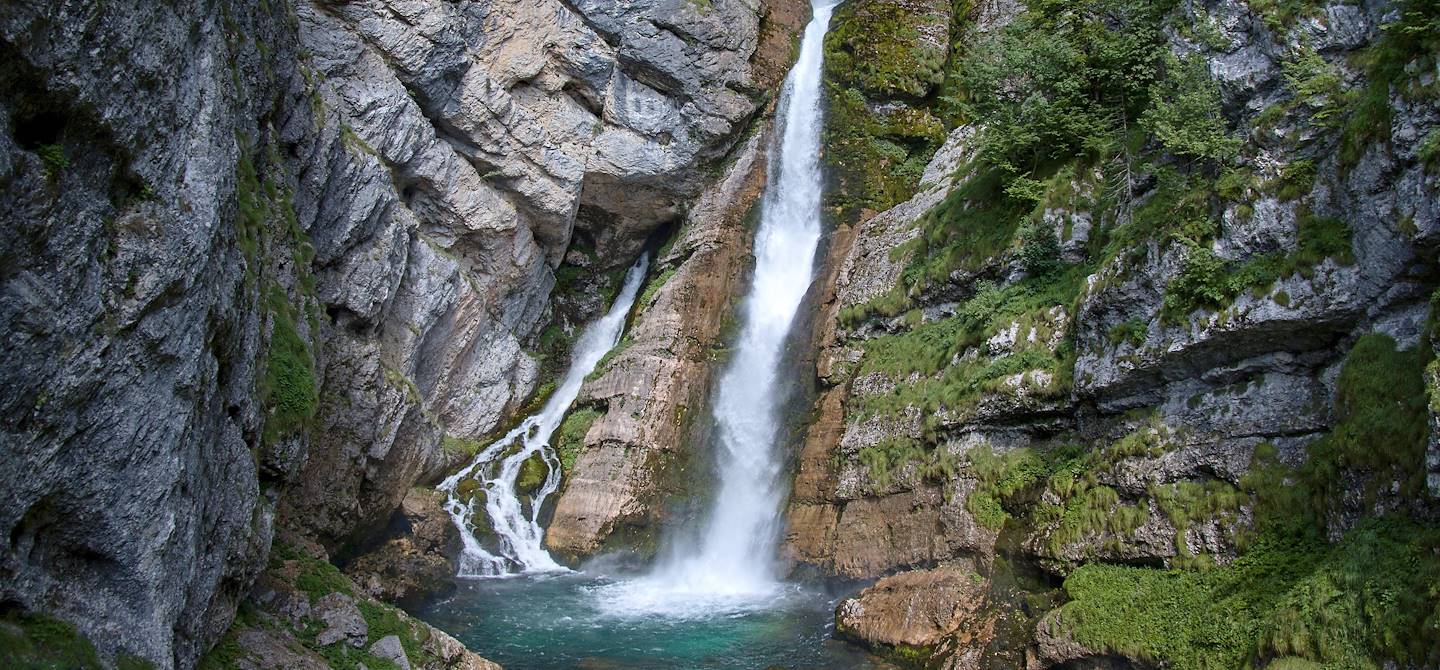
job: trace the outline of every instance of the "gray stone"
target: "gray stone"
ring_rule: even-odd
[[[365,643],[368,633],[368,626],[353,597],[338,593],[330,593],[314,603],[313,613],[326,627],[315,636],[316,643],[322,646],[343,642],[351,647],[360,648]]]
[[[402,670],[411,670],[411,665],[398,636],[391,635],[379,639],[369,647],[368,652],[375,657],[390,661]]]

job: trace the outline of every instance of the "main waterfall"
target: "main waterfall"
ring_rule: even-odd
[[[460,558],[459,577],[497,576],[511,573],[565,571],[542,546],[544,530],[538,520],[546,499],[558,488],[561,479],[560,462],[549,440],[578,394],[585,378],[619,340],[630,308],[636,298],[648,264],[648,255],[643,255],[625,275],[623,286],[610,309],[602,318],[586,327],[575,343],[571,363],[562,380],[542,408],[477,455],[470,465],[444,481],[437,488],[447,493],[446,509],[460,531],[464,546]],[[545,480],[525,504],[515,490],[522,464],[539,453],[548,468]],[[477,540],[471,526],[475,514],[484,511],[498,544],[490,551]],[[483,489],[483,509],[477,509],[477,498],[457,494],[460,482],[473,478]]]
[[[821,120],[820,97],[824,38],[835,2],[820,0],[804,33],[798,60],[787,77],[781,99],[780,142],[771,152],[770,173],[754,244],[755,265],[751,286],[742,304],[742,328],[732,350],[733,358],[719,382],[713,407],[718,453],[719,489],[698,542],[674,549],[648,578],[621,585],[611,594],[617,609],[632,611],[667,611],[680,614],[761,603],[779,591],[775,566],[783,488],[781,484],[782,460],[777,445],[782,388],[779,378],[784,344],[797,311],[812,281],[815,256],[820,234],[820,203],[822,180],[819,164]]]

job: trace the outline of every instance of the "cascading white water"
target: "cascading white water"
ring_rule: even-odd
[[[754,245],[756,263],[751,286],[742,306],[743,322],[730,365],[720,380],[713,409],[717,430],[720,487],[699,542],[662,563],[650,577],[623,585],[606,595],[618,612],[702,613],[763,601],[779,591],[775,563],[782,492],[780,480],[782,461],[777,448],[782,349],[796,313],[813,279],[813,266],[820,233],[821,174],[818,162],[821,125],[820,93],[824,38],[835,2],[818,0],[802,40],[799,57],[787,78],[781,102],[783,131],[771,161],[771,172]]]
[[[538,520],[545,501],[558,487],[561,479],[560,461],[549,440],[578,394],[586,376],[619,341],[628,314],[646,274],[648,255],[643,255],[627,273],[621,290],[606,315],[585,328],[575,344],[571,363],[560,384],[541,409],[477,455],[470,465],[442,482],[438,488],[449,495],[445,507],[460,531],[464,546],[458,572],[459,577],[499,576],[521,572],[565,571],[542,546],[544,530]],[[471,520],[478,511],[471,500],[461,500],[456,491],[461,481],[474,477],[485,490],[484,511],[497,541],[494,552],[487,550],[473,534]],[[531,496],[527,511],[515,489],[523,462],[539,453],[549,470],[543,483]],[[519,448],[507,454],[517,443]]]

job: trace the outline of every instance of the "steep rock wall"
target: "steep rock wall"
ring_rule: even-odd
[[[188,667],[224,630],[266,556],[276,523],[337,551],[383,526],[410,487],[464,458],[464,446],[498,428],[533,392],[540,364],[527,352],[548,320],[553,277],[578,234],[603,263],[583,270],[591,287],[606,270],[627,266],[656,227],[679,218],[762,106],[786,64],[795,7],[737,2],[600,4],[545,2],[303,2],[191,3],[168,9],[143,3],[9,3],[0,12],[8,99],[0,116],[4,218],[5,407],[3,601],[71,619],[109,655],[120,649],[164,667]]]
[[[1417,146],[1436,139],[1432,42],[1399,46],[1395,24],[1431,14],[1408,3],[1089,3],[1067,10],[1035,3],[955,3],[954,44],[942,84],[897,101],[870,84],[899,81],[880,71],[868,82],[847,73],[832,82],[830,135],[827,157],[837,178],[912,187],[882,192],[843,191],[831,199],[841,226],[826,271],[834,282],[815,335],[822,392],[798,462],[785,549],[789,557],[839,576],[874,577],[963,560],[975,561],[997,618],[982,636],[970,628],[918,650],[888,632],[853,635],[870,644],[946,667],[1143,667],[1191,663],[1183,627],[1167,628],[1167,650],[1138,632],[1144,616],[1119,604],[1142,574],[1110,568],[1119,564],[1201,570],[1241,555],[1277,495],[1264,481],[1314,496],[1308,503],[1287,502],[1292,519],[1308,504],[1323,510],[1314,527],[1335,541],[1386,512],[1390,523],[1433,524],[1433,446],[1434,387],[1416,377],[1430,358],[1438,241],[1434,163]],[[1160,133],[1121,149],[1085,148],[1046,120],[1086,118],[1085,103],[1068,108],[1045,56],[1081,43],[1087,15],[1158,47],[1152,97],[1129,129]],[[894,35],[934,18],[931,7],[871,0],[837,15],[835,51],[887,53],[903,64],[926,54],[896,53]],[[903,163],[924,147],[875,117],[902,118],[907,109],[958,123],[918,178]],[[873,592],[840,607],[855,631],[906,616]],[[1170,105],[1191,104],[1184,117],[1213,124],[1181,141],[1159,117]],[[911,584],[903,600],[949,612],[943,598]],[[866,15],[900,11],[899,31],[867,31]],[[1033,147],[1034,164],[1006,164],[1018,147]],[[1297,646],[1290,655],[1336,663],[1322,652]],[[1171,78],[1198,81],[1186,103]],[[1364,411],[1388,417],[1357,434]],[[892,158],[856,163],[864,150]],[[1236,652],[1216,645],[1208,660]],[[1074,598],[1041,622],[1040,612]],[[1351,551],[1344,541],[1321,551]],[[965,88],[989,80],[992,91]],[[1135,21],[1155,8],[1164,16]]]

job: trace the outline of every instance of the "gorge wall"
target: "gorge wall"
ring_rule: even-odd
[[[1437,206],[1436,22],[1427,3],[1111,2],[1048,3],[857,0],[840,7],[827,47],[830,115],[825,149],[837,185],[828,196],[838,224],[815,341],[823,390],[799,452],[786,549],[792,559],[838,576],[885,579],[838,608],[837,633],[925,667],[1265,667],[1378,667],[1384,659],[1417,668],[1438,661],[1433,644],[1385,642],[1388,635],[1425,637],[1436,621],[1425,604],[1414,615],[1360,615],[1393,590],[1426,592],[1426,577],[1392,573],[1363,585],[1356,565],[1434,566],[1436,503],[1435,360],[1440,212]],[[1322,583],[1344,594],[1325,606],[1310,600]],[[1276,578],[1263,565],[1293,560]]]
[[[188,668],[221,637],[260,571],[290,583],[334,552],[347,553],[384,527],[414,484],[438,477],[522,408],[569,335],[601,306],[576,296],[601,294],[658,228],[679,221],[726,161],[751,166],[758,144],[742,140],[788,65],[799,3],[703,2],[284,2],[6,3],[0,13],[3,220],[4,432],[0,600],[7,611],[45,612],[72,622],[110,658]],[[717,252],[723,278],[743,247],[702,227],[677,252],[696,258]],[[435,667],[455,667],[462,657],[446,653]],[[285,551],[270,549],[279,528]]]
[[[709,483],[703,408],[732,328],[772,132],[768,117],[809,7],[789,0],[552,1],[293,0],[0,3],[0,328],[6,337],[0,375],[0,615],[45,613],[73,623],[107,664],[162,667],[335,667],[394,652],[423,668],[490,668],[447,636],[374,599],[412,604],[452,571],[453,529],[423,485],[456,468],[547,392],[579,327],[604,310],[623,272],[648,245],[655,259],[622,343],[595,371],[555,439],[567,471],[545,542],[570,561],[620,549],[649,557],[661,532],[693,517]],[[954,0],[848,0],[837,9],[826,48],[827,253],[796,359],[814,358],[818,393],[796,444],[785,553],[801,573],[880,581],[838,607],[836,633],[914,666],[953,668],[1079,667],[1433,667],[1440,516],[1440,394],[1437,13],[1425,0]]]

